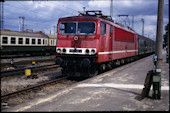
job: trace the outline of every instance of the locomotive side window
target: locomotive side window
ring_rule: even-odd
[[[25,44],[29,44],[29,38],[26,38],[25,43]]]
[[[32,39],[32,44],[35,44],[35,39]]]
[[[41,39],[38,39],[38,44],[41,44]]]
[[[101,35],[106,35],[106,24],[102,22],[101,23]]]
[[[2,44],[7,44],[8,42],[8,37],[3,37],[2,42],[4,43]]]
[[[16,38],[15,37],[11,37],[11,44],[15,44],[16,42]]]
[[[23,38],[19,38],[18,40],[18,44],[23,44]]]

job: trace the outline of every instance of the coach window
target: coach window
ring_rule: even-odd
[[[15,44],[16,42],[16,38],[15,37],[11,37],[11,44]]]
[[[41,44],[41,39],[38,39],[38,44]]]
[[[45,44],[47,45],[47,40],[45,40]]]
[[[53,40],[51,40],[51,46],[53,44]]]
[[[54,39],[53,41],[53,46],[54,44]]]
[[[43,40],[43,46],[45,43],[44,38]]]
[[[23,38],[19,38],[18,40],[18,44],[23,44]]]
[[[8,37],[3,37],[3,41],[2,39],[3,44],[7,44],[8,42]]]
[[[101,23],[101,35],[106,35],[106,24],[102,22]]]
[[[32,44],[35,44],[35,39],[32,39]]]
[[[29,44],[29,38],[26,38],[25,43],[25,44]]]

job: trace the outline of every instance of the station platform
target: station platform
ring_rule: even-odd
[[[144,58],[106,72],[94,77],[85,80],[77,83],[65,89],[55,92],[51,94],[34,99],[21,105],[17,105],[17,106],[7,109],[1,112],[7,112],[7,111],[11,112],[24,111],[28,112],[29,111],[169,111],[169,65],[166,61],[166,54],[164,50],[163,52],[162,70],[161,77],[161,99],[157,100],[152,99],[152,86],[149,93],[149,97],[145,98],[140,101],[139,98],[141,93],[144,86],[145,79],[148,71],[153,69],[153,55]]]

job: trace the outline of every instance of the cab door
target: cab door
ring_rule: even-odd
[[[108,61],[108,56],[107,58],[108,54],[107,48],[108,44],[107,46],[106,33],[106,23],[101,21],[100,24],[100,39],[99,44],[100,42],[99,47],[99,51],[98,56],[99,54],[98,58],[98,62],[104,62]]]
[[[106,50],[106,23],[102,22],[101,23],[101,30],[100,34],[101,32],[100,39],[100,51],[103,52]]]
[[[112,46],[113,41],[112,43],[113,39],[113,28],[110,24],[109,26],[109,54],[110,52],[109,56],[109,60],[112,59],[112,50],[113,52],[112,48],[113,44]]]

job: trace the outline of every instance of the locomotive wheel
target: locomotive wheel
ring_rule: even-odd
[[[96,65],[92,64],[94,65],[90,65],[88,68],[87,73],[89,77],[92,77],[97,75],[98,73],[98,69],[97,71]]]
[[[67,76],[68,71],[65,69],[60,70],[62,71],[62,76]]]

